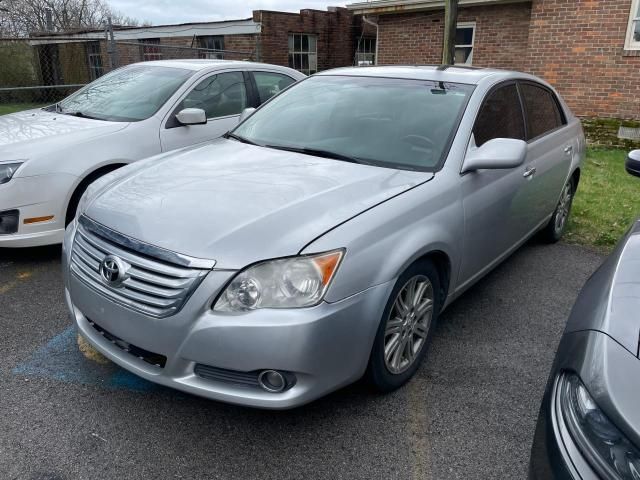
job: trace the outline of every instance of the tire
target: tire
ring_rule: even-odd
[[[427,352],[441,306],[442,298],[440,287],[440,278],[437,270],[431,261],[425,260],[417,262],[411,266],[398,278],[385,307],[374,342],[366,375],[367,380],[377,391],[384,392],[392,391],[402,386],[415,374]],[[418,287],[424,289],[424,294],[418,302],[418,306],[430,296],[431,304],[423,316],[415,315],[415,304],[406,301],[411,283],[415,281],[414,290]],[[408,341],[412,344],[411,351],[413,359],[409,364],[409,350]],[[403,315],[401,305],[410,307],[403,310],[408,313]],[[385,348],[394,354],[385,356]],[[399,297],[402,303],[397,303]],[[402,321],[397,320],[402,316]],[[397,347],[392,349],[393,344]]]
[[[557,243],[563,236],[566,230],[570,214],[575,192],[574,180],[571,177],[567,182],[563,188],[559,202],[548,224],[543,229],[541,232],[541,236],[542,240],[548,243]]]

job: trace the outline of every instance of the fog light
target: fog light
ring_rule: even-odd
[[[11,234],[18,232],[19,216],[19,210],[10,210],[8,211],[0,212],[0,235]]]
[[[273,393],[277,393],[281,392],[286,388],[287,384],[285,377],[280,373],[274,370],[266,370],[262,371],[258,377],[258,381],[261,387],[265,390]]]

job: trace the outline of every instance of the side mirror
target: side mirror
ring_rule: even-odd
[[[634,176],[640,177],[640,150],[634,150],[629,153],[625,165],[626,169],[627,173],[628,173]]]
[[[207,123],[207,119],[205,111],[203,109],[195,108],[185,108],[176,114],[175,116],[178,122],[183,125],[202,125]]]
[[[489,141],[479,147],[469,151],[464,161],[462,173],[484,169],[508,169],[517,167],[523,164],[526,156],[527,149],[527,145],[525,141],[516,139],[498,138]]]
[[[251,115],[253,114],[253,112],[257,109],[253,108],[245,108],[242,112],[239,119],[239,123],[243,121]]]

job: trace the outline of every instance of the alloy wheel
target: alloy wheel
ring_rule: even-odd
[[[562,192],[559,204],[558,205],[555,218],[555,225],[554,225],[556,234],[561,234],[564,230],[566,223],[568,219],[571,207],[572,201],[572,195],[573,195],[571,182],[568,182],[565,186]]]
[[[384,337],[384,359],[386,368],[393,374],[401,374],[412,366],[426,342],[431,325],[434,305],[434,290],[431,281],[425,275],[417,275],[408,280],[398,293],[392,307],[386,322]]]

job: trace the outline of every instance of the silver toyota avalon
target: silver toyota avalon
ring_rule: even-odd
[[[534,76],[513,72],[452,67],[374,67],[331,70],[299,82],[253,112],[245,112],[243,122],[223,139],[157,156],[114,172],[92,184],[80,202],[77,216],[67,230],[63,249],[67,304],[82,335],[110,360],[148,380],[213,399],[256,407],[282,409],[301,405],[364,377],[381,392],[396,389],[412,378],[426,354],[438,316],[446,306],[537,232],[551,242],[563,236],[586,147],[581,125],[552,87]]]

